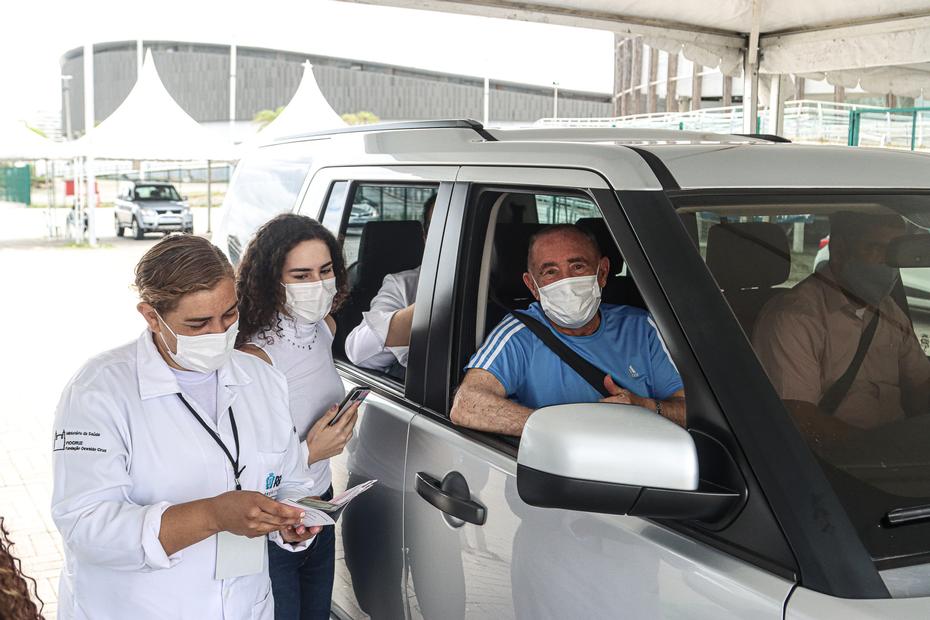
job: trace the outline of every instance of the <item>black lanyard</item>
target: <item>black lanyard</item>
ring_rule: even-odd
[[[241,490],[241,485],[239,479],[246,466],[239,467],[239,459],[240,453],[238,431],[233,411],[230,406],[228,410],[236,451],[236,457],[234,459],[224,442],[220,438],[217,433],[212,430],[190,405],[181,393],[176,394],[182,402],[200,424],[221,448],[227,457],[234,473],[236,490]]]

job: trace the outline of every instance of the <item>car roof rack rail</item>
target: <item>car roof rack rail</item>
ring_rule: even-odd
[[[776,143],[791,143],[791,140],[784,137],[773,134],[753,133],[739,133],[731,135],[758,139]]]
[[[480,122],[470,119],[453,119],[445,120],[407,121],[358,125],[322,131],[283,136],[275,140],[274,144],[284,142],[335,135],[355,133],[365,133],[375,131],[391,131],[425,129],[469,129],[474,131],[486,141],[498,141],[495,137],[487,131]]]

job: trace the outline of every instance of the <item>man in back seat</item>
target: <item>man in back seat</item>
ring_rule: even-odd
[[[565,344],[604,373],[603,384],[610,396],[604,397],[513,315],[509,315],[495,328],[469,362],[467,372],[454,401],[451,416],[453,423],[479,430],[519,436],[533,410],[558,403],[608,402],[637,405],[650,409],[684,427],[685,423],[684,391],[681,379],[648,312],[629,306],[600,304],[600,296],[609,272],[609,260],[602,256],[597,242],[590,233],[572,224],[546,227],[530,239],[524,282],[537,301],[524,313],[540,322]]]
[[[409,350],[410,336],[420,269],[416,268],[385,276],[380,290],[371,302],[369,311],[364,313],[362,322],[353,329],[346,339],[345,350],[347,358],[358,366],[388,373],[401,378],[406,368]],[[423,203],[424,237],[428,229],[436,197],[434,194]]]

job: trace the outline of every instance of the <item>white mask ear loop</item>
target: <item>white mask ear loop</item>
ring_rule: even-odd
[[[157,310],[156,311],[153,306],[153,310],[158,318],[161,322],[164,327],[172,334],[176,341],[177,344],[178,338],[177,334],[173,331]],[[169,353],[172,353],[170,347],[164,337],[162,332],[159,332],[159,336]]]

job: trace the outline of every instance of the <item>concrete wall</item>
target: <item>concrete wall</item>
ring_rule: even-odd
[[[386,120],[402,120],[469,117],[481,120],[483,113],[483,80],[468,76],[460,76],[380,64],[254,48],[237,48],[236,120],[250,120],[260,110],[286,105],[296,90],[300,80],[303,60],[310,60],[322,92],[338,113],[369,111]],[[168,91],[191,116],[201,122],[228,120],[229,98],[229,47],[169,42],[149,42],[144,47],[152,50],[157,69]],[[95,45],[95,117],[100,121],[113,112],[125,98],[136,79],[136,42]],[[552,92],[550,88],[491,81],[490,120],[494,122],[528,122],[552,115]],[[559,116],[586,117],[610,117],[612,110],[610,95],[559,90]],[[72,75],[72,125],[75,132],[83,131],[83,88],[82,49],[69,51],[62,59],[62,73]]]

